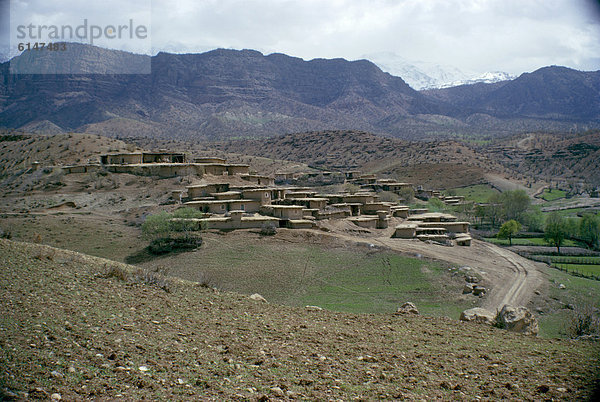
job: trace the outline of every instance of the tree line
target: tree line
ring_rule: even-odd
[[[524,190],[512,190],[492,195],[487,203],[476,206],[475,216],[488,222],[492,228],[499,228],[498,238],[507,239],[512,246],[512,240],[525,226],[529,232],[544,232],[544,239],[548,244],[557,247],[557,251],[560,255],[560,249],[564,244],[566,239],[571,239],[583,242],[591,249],[600,249],[600,216],[591,213],[585,214],[580,218],[567,218],[555,211],[545,216],[541,211],[539,207],[531,205],[531,199]]]

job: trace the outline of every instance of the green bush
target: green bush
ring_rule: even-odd
[[[533,232],[543,232],[545,225],[545,219],[544,215],[541,210],[538,206],[532,206],[528,211],[523,214],[522,219],[523,224],[526,226],[528,231]]]
[[[162,237],[152,240],[147,250],[152,254],[157,255],[163,255],[171,252],[196,249],[202,245],[202,237],[186,236],[184,237]]]
[[[430,198],[428,201],[427,208],[432,212],[443,212],[446,210],[446,206],[443,201],[442,201],[437,198]]]
[[[392,192],[388,191],[382,191],[378,193],[379,199],[379,200],[383,202],[387,202],[398,203],[400,199],[400,197],[396,194]]]

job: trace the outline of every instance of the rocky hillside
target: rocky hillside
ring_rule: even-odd
[[[542,68],[531,73],[526,73],[513,80],[490,84],[467,85],[449,88],[424,91],[427,95],[449,103],[461,110],[460,115],[466,116],[478,113],[484,113],[498,118],[519,117],[524,118],[579,122],[600,121],[600,71],[590,72],[578,71],[564,67],[553,66]]]
[[[307,61],[282,54],[264,55],[256,51],[216,50],[201,54],[176,54],[160,53],[149,60],[150,74],[113,74],[118,71],[149,62],[144,57],[77,44],[68,44],[68,52],[26,52],[11,61],[17,65],[43,66],[47,72],[65,65],[80,74],[10,74],[10,62],[0,64],[0,120],[4,126],[46,132],[77,131],[114,136],[143,136],[182,139],[248,137],[316,130],[339,129],[362,130],[404,138],[431,138],[459,133],[479,136],[507,134],[538,129],[569,130],[573,122],[586,126],[598,125],[600,121],[598,73],[587,73],[557,67],[545,68],[504,83],[471,85],[447,90],[416,92],[401,79],[384,72],[368,60],[318,59]],[[97,66],[103,74],[81,74],[98,70]]]
[[[255,51],[216,50],[203,54],[174,54],[160,53],[151,59],[151,74],[133,75],[9,75],[9,62],[0,67],[0,118],[8,127],[19,127],[39,121],[48,121],[68,131],[84,127],[90,131],[98,130],[113,135],[119,129],[141,130],[144,125],[151,125],[148,135],[160,132],[166,135],[219,137],[240,134],[267,134],[330,127],[364,128],[383,127],[385,119],[444,112],[445,107],[437,101],[428,99],[405,84],[401,78],[391,76],[366,60],[351,62],[342,59],[306,61],[281,54],[264,55]],[[76,64],[89,62],[90,46],[69,44],[70,53],[55,52],[43,53],[44,64],[62,64],[67,56]],[[29,52],[12,61],[18,65],[23,57],[35,65],[37,54]],[[107,58],[106,50],[98,49],[98,60]],[[109,57],[112,64],[127,58]]]
[[[50,136],[26,134],[16,132],[12,134],[0,135],[0,178],[31,167],[33,162],[41,162],[42,166],[55,165],[84,164],[91,160],[97,163],[99,154],[113,152],[131,152],[138,149],[135,145],[129,144],[122,141],[94,135],[70,133],[66,134],[59,134]]]
[[[39,245],[0,240],[0,306],[4,312],[0,321],[0,366],[0,398],[85,399],[256,399],[420,399],[593,399],[596,390],[598,344],[582,341],[543,340],[481,325],[414,315],[361,315],[276,306],[243,296],[173,279],[119,263]]]
[[[600,131],[591,131],[580,135],[556,135],[544,133],[535,133],[516,136],[501,142],[495,142],[484,148],[479,149],[480,152],[487,152],[488,156],[510,170],[522,174],[542,179],[547,181],[554,180],[569,181],[575,183],[582,181],[593,188],[600,185]]]
[[[422,174],[432,170],[434,165],[439,165],[435,169],[437,177],[447,181],[449,174],[458,175],[457,171],[462,172],[461,177],[471,176],[467,183],[461,179],[457,185],[473,184],[480,181],[484,171],[504,171],[500,164],[488,158],[484,152],[478,152],[463,144],[453,141],[405,141],[394,138],[378,136],[370,133],[355,131],[325,131],[290,134],[261,140],[239,140],[217,143],[211,146],[229,152],[239,152],[271,158],[302,162],[320,169],[357,169],[408,180],[421,180],[417,183],[435,184]],[[439,176],[440,170],[446,170],[447,174]]]

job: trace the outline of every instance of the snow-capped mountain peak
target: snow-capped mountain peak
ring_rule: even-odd
[[[409,61],[394,53],[388,52],[380,52],[362,56],[371,61],[384,71],[396,76],[401,77],[408,85],[417,90],[441,88],[478,83],[490,83],[513,79],[514,77],[504,72],[488,72],[480,75],[470,72],[465,72],[453,66],[421,61]]]

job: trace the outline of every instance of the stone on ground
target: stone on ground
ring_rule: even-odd
[[[414,303],[410,302],[407,302],[398,308],[397,313],[400,314],[413,314],[418,315],[420,314],[417,308]]]
[[[490,325],[495,325],[495,314],[488,310],[481,308],[477,307],[466,310],[461,313],[460,320],[467,322],[473,322]]]
[[[537,335],[539,331],[538,323],[537,320],[530,310],[522,306],[516,307],[509,305],[505,305],[500,312],[498,316],[498,323],[501,327],[513,332],[522,333],[528,335]]]
[[[250,299],[261,302],[266,303],[267,303],[267,301],[264,297],[257,293],[250,295]]]

